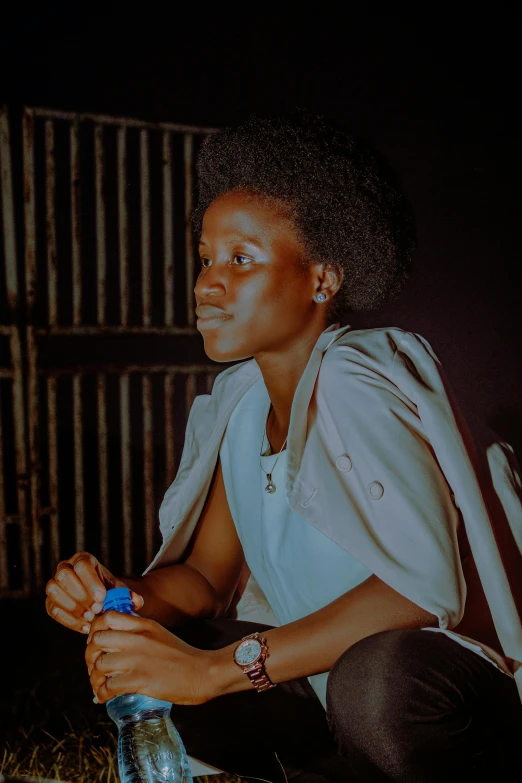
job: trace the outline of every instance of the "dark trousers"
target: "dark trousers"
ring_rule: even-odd
[[[442,634],[417,630],[379,632],[353,645],[336,661],[328,677],[326,713],[306,678],[287,682],[259,695],[253,688],[223,696],[199,706],[174,705],[171,714],[190,755],[244,778],[284,783],[285,777],[298,783],[319,783],[347,781],[466,782],[510,783],[522,779],[522,708],[514,682],[489,662]],[[196,622],[173,630],[175,634],[199,649],[219,649],[257,630],[268,630],[270,626],[228,619]]]

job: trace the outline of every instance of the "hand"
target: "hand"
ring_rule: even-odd
[[[201,704],[213,698],[209,673],[213,652],[197,649],[186,643],[154,621],[113,611],[109,611],[94,620],[88,639],[86,661],[92,687],[98,703],[103,703],[118,695],[136,693],[184,705]]]
[[[86,552],[79,552],[69,559],[59,563],[54,577],[46,584],[46,610],[51,617],[63,625],[79,632],[89,634],[93,618],[102,611],[102,606],[107,590],[115,587],[126,586],[124,582],[112,575],[93,555]],[[143,597],[131,590],[131,597],[136,611],[143,607]]]

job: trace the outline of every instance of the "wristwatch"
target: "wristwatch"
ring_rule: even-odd
[[[272,683],[264,667],[264,663],[269,655],[267,640],[259,635],[259,631],[255,633],[245,636],[234,650],[233,658],[235,663],[243,670],[259,693],[270,689],[276,687],[276,684]]]

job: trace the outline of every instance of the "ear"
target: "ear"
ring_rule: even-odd
[[[340,266],[332,264],[331,265],[321,264],[320,267],[321,270],[319,274],[318,287],[316,293],[326,293],[328,300],[331,300],[339,290],[342,284],[344,274],[343,270]]]

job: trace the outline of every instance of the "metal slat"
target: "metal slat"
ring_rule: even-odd
[[[139,326],[93,326],[81,325],[76,327],[72,326],[66,327],[59,326],[39,329],[36,333],[46,336],[50,334],[69,335],[87,335],[110,334],[153,334],[183,336],[197,336],[199,333],[196,328],[186,327],[181,327],[151,326],[147,327]],[[0,334],[3,328],[0,325]]]
[[[207,394],[211,394],[216,375],[213,373],[207,373],[206,378],[206,392]]]
[[[125,374],[146,373],[157,374],[155,373],[175,372],[181,375],[187,375],[193,373],[197,375],[204,374],[208,371],[208,365],[185,365],[165,366],[165,364],[151,364],[144,363],[140,364],[125,365],[123,369]],[[88,371],[80,365],[72,365],[68,367],[50,367],[40,371],[40,375],[45,375],[52,374],[58,377],[66,375],[99,373],[111,373],[120,374],[123,370],[121,364],[114,363],[107,363],[98,365],[89,365]]]
[[[173,223],[172,163],[172,153],[170,132],[164,132],[163,137],[163,222],[164,244],[164,324],[171,327],[174,323],[174,268]]]
[[[18,298],[17,265],[13,194],[9,123],[7,107],[2,107],[0,111],[0,174],[1,178],[3,235],[4,246],[7,299],[12,313],[16,309]]]
[[[27,491],[28,487],[27,465],[25,439],[26,435],[25,428],[24,393],[21,349],[19,331],[13,330],[11,334],[10,346],[14,373],[13,378],[13,401],[15,456],[19,536],[22,567],[23,594],[29,594],[31,585],[30,562],[30,554],[31,540],[28,534],[28,518],[29,508]]]
[[[97,321],[99,325],[105,324],[106,316],[106,223],[105,200],[103,185],[104,177],[104,160],[103,127],[97,124],[94,133],[95,167],[95,221],[96,243],[97,289]]]
[[[147,130],[141,129],[140,134],[140,202],[141,224],[141,257],[142,279],[142,322],[145,327],[151,325],[152,307],[151,251],[150,238],[150,210],[151,206],[150,195],[149,139]]]
[[[83,551],[85,547],[84,483],[83,437],[83,415],[82,392],[82,380],[80,375],[73,375],[73,428],[74,450],[74,470],[75,492],[75,543],[77,551]]]
[[[125,575],[130,575],[132,571],[132,536],[133,532],[132,517],[132,480],[131,447],[130,402],[130,376],[126,373],[120,376],[120,415],[121,439],[122,498],[123,542],[124,564]]]
[[[46,172],[46,218],[47,252],[48,301],[48,323],[52,326],[56,325],[58,321],[57,274],[56,216],[55,205],[56,173],[54,138],[54,124],[52,120],[45,120],[45,150]]]
[[[185,213],[185,244],[186,266],[186,289],[187,323],[190,327],[195,325],[195,313],[194,290],[195,283],[194,276],[194,256],[193,241],[191,225],[191,218],[193,203],[193,136],[190,134],[185,134],[184,139],[184,191]]]
[[[4,459],[2,413],[2,386],[0,383],[0,589],[7,589],[9,585],[7,549],[7,533],[4,480]]]
[[[27,312],[31,313],[34,307],[36,292],[36,237],[35,214],[34,150],[34,121],[32,111],[25,109],[23,116],[23,162],[24,184],[24,218],[25,240],[25,263],[26,297]]]
[[[80,187],[80,156],[79,133],[79,124],[77,120],[70,126],[70,168],[71,172],[70,183],[71,214],[72,268],[73,321],[73,325],[80,325],[82,321],[82,284],[81,261],[81,220]]]
[[[98,439],[98,463],[100,495],[100,554],[102,562],[107,565],[109,561],[109,496],[108,473],[108,452],[107,417],[106,377],[102,375],[97,375],[97,417]]]
[[[42,542],[40,524],[41,503],[40,494],[39,424],[39,406],[37,360],[37,349],[35,331],[33,327],[28,327],[26,331],[27,361],[27,397],[29,428],[29,477],[31,520],[31,533],[33,556],[33,570],[36,588],[41,587],[43,582],[43,566],[41,556]]]
[[[174,414],[174,404],[175,376],[169,372],[165,377],[164,382],[164,399],[165,397],[164,410],[165,440],[165,471],[166,485],[169,486],[174,479],[175,471],[175,437]]]
[[[50,376],[47,380],[48,422],[48,449],[49,471],[49,497],[50,507],[49,511],[50,525],[50,538],[51,564],[52,570],[60,560],[60,539],[58,493],[58,482],[59,478],[58,465],[58,455],[57,432],[58,423],[57,414],[57,379]]]
[[[13,368],[13,411],[16,475],[19,534],[22,566],[23,593],[28,594],[30,590],[31,579],[30,574],[30,550],[31,542],[28,532],[28,506],[27,487],[28,486],[26,448],[25,442],[26,436],[24,401],[23,370],[20,337],[18,330],[12,329],[10,337],[10,349]]]
[[[126,127],[119,127],[117,131],[117,179],[118,201],[118,237],[119,259],[120,301],[120,322],[123,327],[128,324],[129,310],[129,281],[128,258],[128,221],[126,191]]]
[[[129,128],[146,128],[150,130],[167,131],[182,133],[188,133],[206,135],[216,132],[218,129],[210,127],[202,127],[189,125],[159,122],[149,122],[138,119],[117,117],[100,114],[84,113],[77,113],[60,110],[47,109],[40,107],[36,107],[31,110],[36,117],[43,117],[73,121],[77,120],[82,122],[86,120],[101,124]]]
[[[186,393],[185,399],[186,403],[186,412],[187,418],[195,398],[196,394],[196,385],[197,373],[187,373],[185,381],[186,385],[185,389]]]
[[[150,376],[144,375],[142,381],[143,427],[144,451],[144,497],[145,519],[145,543],[147,563],[152,561],[154,554],[155,515],[154,494],[154,453],[153,430],[152,391],[152,381]]]

